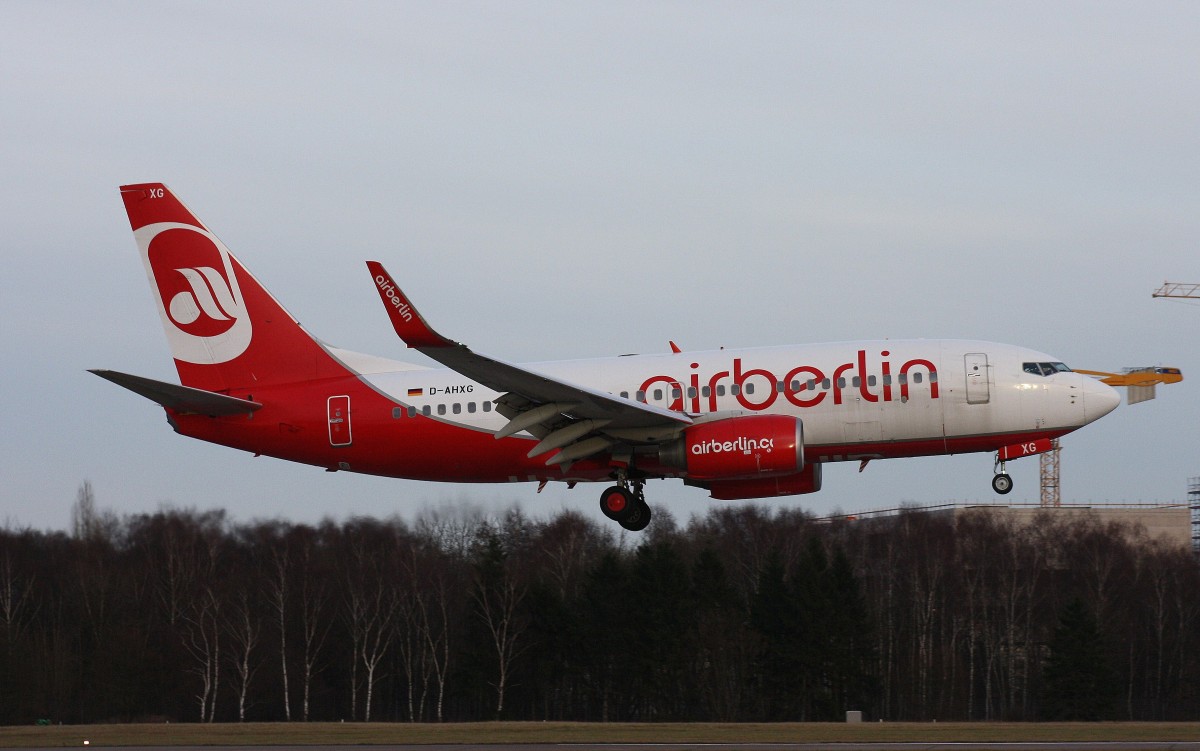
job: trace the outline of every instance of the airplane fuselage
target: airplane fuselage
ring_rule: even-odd
[[[880,340],[544,362],[525,365],[529,370],[688,414],[701,420],[750,415],[791,415],[804,421],[804,459],[817,462],[908,457],[997,450],[1003,446],[1061,436],[1109,412],[1115,403],[1112,390],[1088,377],[1064,370],[1031,374],[1029,365],[1056,363],[1050,355],[1011,345],[969,340]],[[501,394],[448,369],[411,366],[330,348],[330,353],[361,375],[229,392],[233,395],[263,402],[264,408],[252,414],[216,418],[176,414],[172,420],[181,433],[233,447],[335,469],[414,479],[486,482],[607,478],[611,471],[607,462],[580,461],[565,471],[527,454],[537,438],[525,432],[497,441],[493,436],[510,421],[494,408]],[[646,457],[641,460],[655,475],[678,476],[679,471]]]

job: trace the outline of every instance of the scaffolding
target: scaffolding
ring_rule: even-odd
[[[1189,479],[1188,493],[1188,501],[1191,513],[1192,547],[1195,554],[1200,555],[1200,477],[1194,477]]]
[[[1058,439],[1053,439],[1051,450],[1040,455],[1040,476],[1041,482],[1040,505],[1044,507],[1062,507],[1061,495],[1060,471],[1061,465],[1061,446]]]

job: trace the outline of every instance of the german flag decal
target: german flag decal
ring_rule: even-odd
[[[424,388],[409,388],[407,392],[407,397],[415,397],[424,395]]]

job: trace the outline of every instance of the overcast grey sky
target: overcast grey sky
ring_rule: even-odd
[[[668,338],[688,349],[890,337],[970,337],[1027,345],[1091,370],[1167,363],[1200,380],[1200,306],[1149,297],[1164,280],[1200,282],[1200,3],[648,3],[0,2],[0,209],[4,232],[0,306],[3,430],[0,434],[0,523],[65,529],[78,485],[90,479],[100,505],[125,515],[171,506],[226,507],[236,519],[405,514],[446,503],[520,504],[534,515],[569,507],[596,514],[599,487],[465,486],[363,478],[259,457],[175,436],[157,407],[84,371],[101,366],[172,381],[177,379],[117,192],[123,182],[167,182],[312,333],[338,346],[418,362],[394,337],[362,261],[383,260],[436,327],[480,351],[517,362],[666,350]],[[1064,501],[1180,501],[1200,466],[1195,379],[1160,390],[1156,402],[1126,407],[1063,441]],[[827,467],[823,492],[770,502],[825,512],[927,502],[990,500],[990,454]],[[673,481],[647,488],[681,520],[708,507],[706,494]],[[1015,500],[1037,500],[1038,464],[1032,459],[1011,464]]]

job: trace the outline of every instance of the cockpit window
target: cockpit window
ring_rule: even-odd
[[[1022,364],[1024,372],[1035,375],[1046,376],[1052,375],[1059,372],[1071,372],[1071,369],[1062,362],[1026,362]]]

